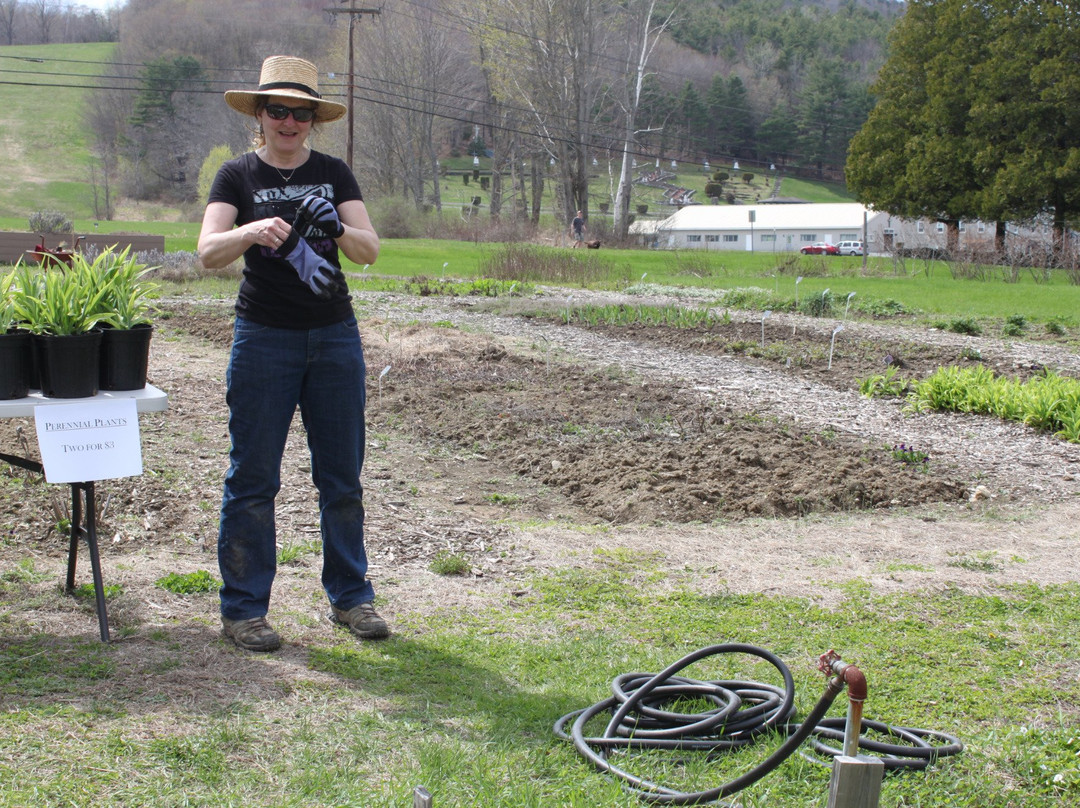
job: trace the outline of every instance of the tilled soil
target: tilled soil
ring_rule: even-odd
[[[582,327],[564,322],[567,299],[550,290],[515,313],[474,302],[368,293],[357,298],[368,366],[367,542],[374,580],[387,615],[426,610],[527,586],[530,573],[553,565],[588,564],[594,547],[626,546],[696,576],[697,587],[824,597],[829,585],[859,577],[883,589],[958,586],[983,590],[1021,581],[1058,582],[1077,578],[1075,504],[1080,448],[1018,425],[975,416],[906,413],[900,399],[868,399],[858,394],[859,381],[892,365],[913,379],[944,365],[980,362],[1021,377],[1048,367],[1074,375],[1080,362],[1066,346],[1029,342],[1008,343],[885,324],[845,322],[773,315],[766,324],[736,312],[708,329]],[[171,301],[159,322],[152,349],[150,382],[170,393],[168,412],[141,416],[145,474],[97,484],[106,582],[122,589],[109,603],[112,624],[136,635],[155,626],[215,626],[215,599],[174,596],[154,584],[164,573],[215,569],[217,511],[228,449],[223,381],[231,334],[231,306],[223,301]],[[66,556],[66,487],[46,484],[34,475],[6,468],[0,478],[1,635],[97,633],[92,603],[58,593]],[[290,637],[309,638],[319,624],[317,511],[301,427],[297,418],[285,460],[278,512],[280,544],[294,557],[280,568],[274,608]],[[0,447],[35,453],[32,418],[0,422]],[[472,568],[464,577],[435,576],[427,567],[439,552],[461,553]],[[903,463],[893,455],[899,443],[928,453],[927,463]],[[575,291],[573,300],[612,298]]]

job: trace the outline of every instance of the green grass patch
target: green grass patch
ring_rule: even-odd
[[[19,766],[0,765],[0,806],[83,803],[90,793],[95,805],[167,804],[404,805],[421,784],[444,806],[640,805],[551,734],[555,718],[607,697],[613,677],[631,671],[658,671],[692,651],[721,642],[744,642],[770,649],[789,664],[796,682],[798,711],[804,715],[824,690],[816,655],[835,647],[868,677],[867,717],[895,724],[943,730],[961,738],[967,749],[922,771],[891,775],[883,785],[881,806],[930,805],[947,793],[950,805],[1050,808],[1080,800],[1076,734],[1066,707],[1080,699],[1074,664],[1080,653],[1080,586],[1017,586],[980,596],[951,589],[878,596],[870,586],[846,586],[827,602],[727,592],[701,594],[692,587],[692,573],[663,571],[649,555],[613,549],[594,555],[594,566],[535,575],[509,603],[501,592],[426,615],[398,615],[398,632],[384,643],[360,643],[338,637],[306,647],[305,658],[318,680],[291,679],[270,701],[263,686],[238,689],[216,708],[154,701],[154,676],[176,678],[190,665],[179,648],[181,666],[147,668],[145,691],[88,698],[116,673],[117,646],[39,638],[0,641],[0,684],[8,707],[0,716],[0,752]],[[686,790],[713,787],[761,761],[780,741],[766,738],[762,743],[709,761],[684,752],[685,765],[652,753],[633,758],[636,773]],[[820,807],[828,790],[829,770],[794,757],[739,797],[746,806]],[[706,660],[684,671],[693,678],[776,681],[768,667],[739,656]],[[160,655],[175,642],[167,634],[141,638],[135,657]],[[253,659],[245,678],[257,677],[263,661]],[[831,713],[842,716],[846,704],[842,695]]]
[[[215,592],[221,587],[221,581],[217,579],[210,573],[204,570],[200,570],[189,573],[169,573],[157,580],[155,584],[159,587],[173,593],[183,595],[200,593]]]

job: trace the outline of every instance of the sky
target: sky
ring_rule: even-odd
[[[124,5],[127,0],[71,0],[67,5],[76,6],[83,6],[92,9],[102,11],[112,7],[116,7]]]

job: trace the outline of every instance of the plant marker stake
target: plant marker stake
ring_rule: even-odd
[[[826,301],[826,297],[831,289],[827,288],[822,292],[821,298],[822,306],[822,313],[824,314],[825,305]]]
[[[798,276],[795,281],[795,306],[796,314],[798,311],[798,285],[803,281],[803,276]],[[793,321],[792,335],[794,336],[796,329],[796,325]]]
[[[771,315],[771,310],[765,310],[762,316],[761,321],[761,346],[764,350],[765,344],[765,340],[764,323],[765,319]]]
[[[843,323],[834,329],[831,340],[828,364],[828,369],[831,370],[831,368],[836,336],[839,332],[844,330]]]
[[[848,294],[846,303],[844,316],[844,320],[846,321],[852,298],[857,294],[853,291]]]
[[[379,399],[381,403],[382,384],[382,380],[385,375],[391,370],[392,365],[388,365],[383,368],[380,374],[378,380],[378,387]]]

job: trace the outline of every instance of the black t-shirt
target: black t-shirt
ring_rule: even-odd
[[[357,181],[343,160],[312,150],[307,161],[292,172],[283,172],[289,180],[251,151],[222,165],[211,188],[208,202],[223,202],[238,208],[237,225],[276,216],[291,224],[302,200],[310,195],[325,197],[337,207],[344,202],[363,199]],[[235,307],[238,315],[255,323],[273,327],[302,329],[322,327],[346,320],[353,314],[349,295],[344,288],[338,289],[329,300],[323,300],[314,294],[280,253],[268,247],[253,245],[244,252],[244,277]],[[341,268],[336,242],[316,228],[301,233],[313,250],[334,266]]]

